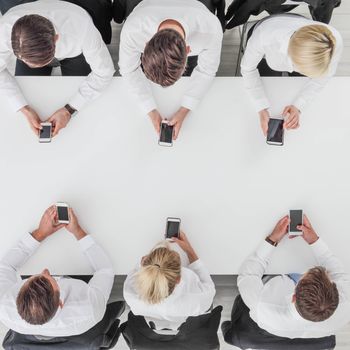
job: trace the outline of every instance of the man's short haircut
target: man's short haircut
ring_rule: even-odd
[[[15,23],[12,29],[11,42],[12,40],[12,48],[14,53],[17,58],[33,65],[43,66],[51,62],[55,55],[55,30],[53,24],[47,19],[39,15],[27,15],[18,19]]]
[[[172,29],[164,29],[159,31],[158,31],[146,45],[142,58],[142,64],[144,72],[147,78],[153,82],[165,87],[173,85],[183,74],[186,66],[187,56],[186,43],[182,36],[176,31]]]
[[[59,292],[54,290],[50,282],[46,277],[39,275],[30,279],[23,285],[18,294],[16,302],[19,315],[28,323],[34,325],[43,325],[52,319],[56,313],[59,306],[60,298]]]
[[[295,296],[296,294],[296,308],[299,313],[304,319],[315,322],[320,322],[325,320],[332,316],[339,304],[339,294],[335,283],[330,280],[324,267],[314,267],[308,271],[304,277],[300,280],[296,287]]]

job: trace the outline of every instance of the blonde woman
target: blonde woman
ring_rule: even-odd
[[[270,116],[269,111],[270,103],[265,93],[259,71],[268,69],[280,72],[288,72],[292,75],[303,75],[310,78],[291,104],[285,107],[282,113],[285,117],[284,129],[295,129],[299,127],[300,114],[308,103],[326,84],[331,77],[335,74],[342,51],[343,41],[338,31],[329,25],[311,20],[295,14],[282,14],[268,17],[262,20],[255,25],[251,32],[241,64],[241,72],[247,89],[253,100],[256,111],[259,113],[261,125],[264,134],[266,135]]]
[[[163,242],[154,247],[150,253],[142,258],[140,264],[128,275],[124,285],[124,297],[132,312],[136,315],[144,316],[151,327],[157,330],[164,330],[164,329],[176,331],[183,322],[190,316],[197,316],[206,313],[211,307],[215,293],[215,287],[209,273],[202,262],[198,257],[185,235],[182,231],[178,239],[174,238],[172,242],[168,241]],[[188,266],[184,266],[178,250],[185,252],[189,262]]]

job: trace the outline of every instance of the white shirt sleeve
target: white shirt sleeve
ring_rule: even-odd
[[[221,51],[223,35],[221,26],[218,21],[216,32],[211,41],[211,44],[198,55],[198,63],[191,75],[189,86],[184,96],[183,97],[181,105],[190,110],[195,109],[204,96],[207,91],[210,87],[214,79],[220,63]]]
[[[96,322],[100,321],[105,313],[106,305],[110,295],[114,280],[114,272],[112,262],[100,245],[98,245],[92,237],[89,235],[79,240],[79,246],[91,265],[95,272],[88,284],[89,292],[89,299],[91,303]]]
[[[254,106],[257,112],[270,107],[270,105],[264,89],[264,87],[257,67],[260,62],[264,57],[264,53],[263,44],[259,35],[256,31],[250,38],[247,43],[246,49],[243,57],[241,63],[241,73],[243,77],[244,84],[249,94],[253,101]]]
[[[113,62],[107,47],[104,42],[99,32],[95,27],[92,20],[88,20],[88,26],[85,30],[86,35],[83,43],[82,52],[87,62],[90,66],[92,71],[80,86],[77,94],[70,99],[69,104],[77,110],[80,110],[87,102],[97,98],[110,83],[114,74],[115,70]]]
[[[0,94],[6,96],[6,98],[14,112],[16,112],[28,104],[21,91],[14,77],[10,73],[7,68],[7,64],[13,54],[6,52],[0,52]]]
[[[251,314],[255,314],[257,309],[257,308],[264,285],[263,286],[262,278],[264,274],[269,263],[270,257],[275,249],[276,248],[267,242],[265,240],[258,248],[255,253],[248,257],[241,266],[237,282],[239,291],[244,302],[250,310]]]
[[[157,108],[155,100],[152,92],[150,83],[142,71],[141,66],[141,53],[137,48],[129,28],[128,24],[125,24],[121,32],[119,55],[119,63],[120,73],[123,77],[131,93],[138,98],[143,113],[147,114]]]
[[[199,301],[200,313],[204,313],[208,311],[213,302],[214,297],[216,292],[214,283],[207,269],[199,258],[198,260],[189,265],[187,268],[191,270],[198,276],[199,280],[196,287],[197,292],[196,295],[197,303]]]
[[[4,255],[0,261],[0,298],[13,286],[20,280],[20,276],[18,275],[18,271],[24,264],[33,254],[41,244],[33,238],[31,234],[27,234],[22,237],[20,241]]]
[[[346,272],[344,266],[340,260],[332,253],[324,241],[320,237],[315,243],[310,246],[319,265],[325,267],[329,275],[331,280],[336,283],[338,287],[347,285],[348,294],[350,297],[350,274]]]

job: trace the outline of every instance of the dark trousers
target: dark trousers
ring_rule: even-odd
[[[11,330],[6,334],[2,345],[5,350],[26,350],[47,349],[66,350],[70,349],[81,350],[89,350],[110,349],[114,347],[118,340],[120,335],[119,324],[120,323],[119,318],[125,308],[125,302],[119,301],[107,305],[105,315],[101,321],[83,334],[69,337],[59,337],[44,339],[31,335],[26,335],[20,334]]]
[[[90,65],[87,62],[83,54],[79,54],[81,55],[71,58],[67,58],[59,61],[59,65],[63,76],[87,76],[91,71]],[[21,60],[17,59],[15,73],[16,76],[47,76],[51,75],[53,67],[49,65],[39,68],[31,68]]]

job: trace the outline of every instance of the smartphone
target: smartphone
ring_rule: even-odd
[[[42,128],[39,132],[39,142],[42,143],[49,143],[51,142],[52,132],[52,123],[41,123]]]
[[[172,141],[173,135],[173,126],[171,126],[169,125],[169,121],[165,120],[164,119],[161,123],[161,127],[159,140],[158,144],[161,146],[165,146],[170,147],[173,145],[173,139]]]
[[[174,237],[178,238],[179,237],[180,229],[180,225],[181,221],[180,218],[178,218],[168,217],[167,220],[166,225],[166,229],[165,238],[170,238]]]
[[[296,226],[303,225],[303,211],[301,210],[290,210],[290,213],[289,218],[290,216],[289,234],[294,235],[302,235],[302,231],[296,228],[298,227]]]
[[[69,223],[69,219],[68,208],[69,208],[68,204],[61,202],[57,202],[56,205],[58,218],[58,222],[61,223],[67,224]]]
[[[275,145],[282,146],[284,143],[284,130],[283,126],[284,122],[284,119],[278,118],[270,118],[268,125],[268,129],[266,143],[270,145]]]

